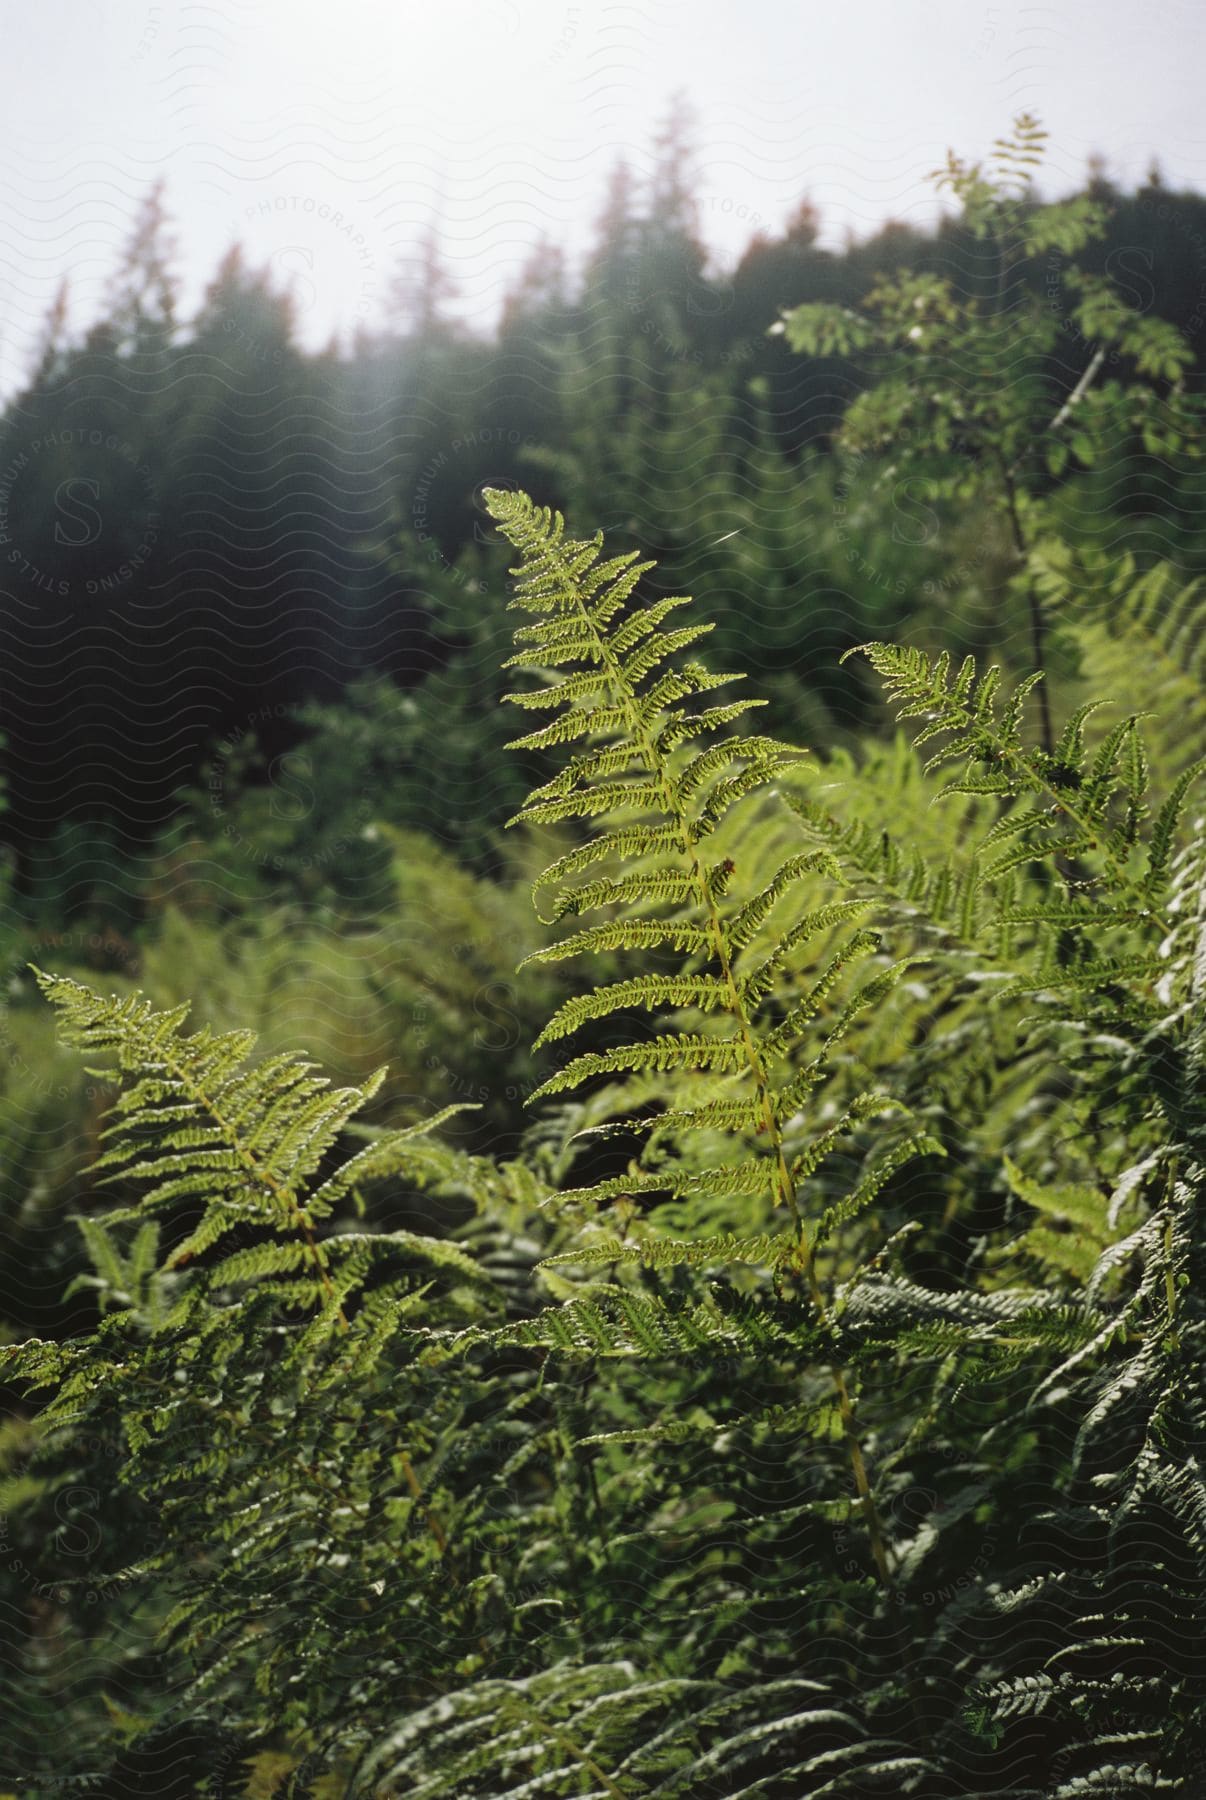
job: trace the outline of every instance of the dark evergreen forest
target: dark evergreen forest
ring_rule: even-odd
[[[5,410],[1,456],[6,608],[1,707],[9,731],[7,836],[79,905],[71,847],[85,822],[106,824],[117,861],[142,858],[219,741],[233,731],[270,761],[304,738],[296,710],[377,675],[443,721],[451,684],[488,723],[498,635],[490,636],[503,566],[479,498],[484,485],[524,486],[543,502],[587,512],[657,557],[665,589],[707,592],[728,654],[829,738],[867,721],[870,685],[835,668],[843,650],[917,616],[972,648],[1001,633],[993,586],[1008,547],[958,545],[920,487],[900,497],[884,543],[861,541],[852,524],[871,473],[864,457],[838,474],[828,456],[835,427],[865,378],[849,356],[795,354],[771,329],[783,310],[806,301],[855,307],[884,273],[934,273],[971,298],[990,295],[997,273],[956,214],[933,236],[895,224],[839,253],[817,247],[818,217],[805,199],[782,237],[755,236],[734,270],[711,272],[689,183],[689,146],[670,130],[644,190],[619,167],[587,266],[571,280],[552,245],[534,252],[490,340],[463,328],[433,240],[421,283],[400,283],[394,329],[340,354],[304,355],[294,343],[289,299],[231,249],[195,317],[182,320],[173,275],[173,230],[158,193],[149,195],[113,284],[110,312],[80,343],[65,341],[57,308],[29,386]],[[1107,228],[1081,265],[1109,275],[1129,302],[1178,326],[1198,358],[1206,342],[1206,201],[1150,183],[1124,195],[1099,170],[1084,189],[1107,206]],[[1169,492],[1158,458],[1112,465],[1109,493],[1078,484],[1087,529],[1126,534],[1198,573],[1201,551],[1189,493]],[[484,853],[493,819],[483,813],[475,734],[458,740],[464,780],[428,807],[414,782],[415,822]],[[1068,319],[1058,252],[1033,256],[1020,277],[1062,323]],[[1051,379],[1071,392],[1091,353],[1069,328],[1051,350]],[[428,747],[416,725],[416,767]]]

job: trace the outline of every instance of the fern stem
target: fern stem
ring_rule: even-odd
[[[1163,1270],[1169,1339],[1172,1349],[1179,1354],[1181,1348],[1181,1336],[1176,1322],[1177,1308],[1177,1293],[1173,1261],[1174,1244],[1173,1215],[1176,1199],[1178,1162],[1175,1156],[1170,1159],[1166,1187],[1167,1201],[1169,1208],[1163,1234],[1164,1266]]]
[[[1028,570],[1025,576],[1025,588],[1030,624],[1033,668],[1044,677],[1037,689],[1042,746],[1049,757],[1054,754],[1055,738],[1046,678],[1045,630],[1041,607],[1034,581]],[[1022,526],[1017,499],[1017,492],[1012,469],[1001,460],[1001,466],[1007,509],[1016,552],[1025,567],[1029,559],[1029,549]]]
[[[558,1726],[550,1725],[529,1701],[519,1700],[520,1708],[527,1713],[530,1720],[535,1723],[557,1743],[567,1749],[583,1768],[602,1784],[607,1793],[615,1800],[628,1800],[625,1790],[616,1784],[593,1758],[563,1730]]]
[[[429,1529],[441,1555],[447,1553],[448,1543],[447,1536],[439,1516],[433,1508],[425,1505],[424,1510]],[[403,1473],[412,1496],[416,1503],[423,1503],[423,1489],[407,1452],[402,1449],[400,1456]]]
[[[607,641],[583,602],[576,582],[557,549],[550,545],[545,549],[557,568],[566,598],[573,602],[589,632],[616,703],[622,710],[632,740],[638,747],[650,775],[658,782],[664,796],[666,814],[677,826],[691,877],[701,904],[728,997],[728,1010],[738,1027],[774,1161],[774,1183],[778,1200],[787,1210],[797,1237],[797,1252],[810,1296],[822,1326],[829,1325],[829,1316],[815,1268],[815,1250],[802,1217],[787,1161],[767,1067],[734,974],[724,926],[711,886],[701,867],[693,824],[663,757],[635,705],[633,693]],[[844,1370],[832,1363],[829,1370],[837,1393],[839,1411],[857,1493],[878,1575],[885,1586],[892,1584],[885,1535],[872,1490]]]

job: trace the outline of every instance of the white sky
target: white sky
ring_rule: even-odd
[[[928,220],[936,206],[924,176],[953,147],[978,156],[1022,107],[1040,114],[1054,146],[1041,186],[1054,193],[1077,185],[1091,151],[1102,150],[1118,179],[1139,179],[1155,154],[1171,184],[1206,188],[1206,117],[1200,108],[1206,16],[1195,0],[1047,0],[1046,4],[984,6],[977,0],[579,0],[115,0],[5,0],[6,106],[0,129],[0,391],[24,375],[59,277],[71,273],[73,324],[92,318],[142,195],[161,172],[177,230],[187,312],[233,239],[293,284],[303,339],[317,346],[338,327],[376,323],[390,284],[434,214],[467,321],[488,327],[527,247],[543,233],[577,254],[590,239],[608,170],[625,153],[639,175],[671,94],[683,89],[696,110],[702,227],[720,262],[733,258],[759,223],[772,230],[804,195],[821,206],[823,235],[834,243],[890,218]]]

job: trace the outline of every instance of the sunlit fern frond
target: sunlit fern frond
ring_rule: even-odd
[[[103,1179],[140,1189],[135,1206],[110,1213],[110,1222],[137,1217],[144,1232],[149,1218],[189,1214],[192,1223],[167,1254],[164,1271],[179,1270],[240,1235],[243,1245],[205,1263],[206,1280],[221,1285],[272,1275],[293,1278],[293,1290],[346,1324],[343,1307],[366,1276],[371,1236],[319,1238],[319,1227],[365,1183],[399,1173],[413,1161],[421,1178],[428,1160],[421,1139],[460,1108],[451,1107],[417,1127],[384,1133],[332,1168],[331,1153],[349,1121],[373,1099],[386,1071],[357,1086],[335,1088],[301,1055],[287,1051],[254,1060],[255,1034],[246,1030],[186,1032],[187,1005],[157,1012],[142,996],[106,997],[69,978],[36,971],[40,987],[57,1009],[64,1040],[105,1063],[96,1073],[114,1072],[123,1084],[102,1139],[106,1147],[94,1166]],[[456,1259],[455,1248],[430,1243],[434,1260]]]
[[[1037,595],[1052,626],[1071,635],[1079,650],[1082,673],[1090,693],[1110,695],[1119,709],[1145,715],[1144,733],[1152,766],[1152,792],[1163,800],[1181,774],[1206,752],[1206,589],[1200,579],[1187,580],[1181,570],[1166,561],[1141,570],[1130,551],[1115,555],[1074,552],[1060,541],[1040,543],[1030,557],[1030,570]],[[1159,706],[1151,711],[1153,695],[1159,695]]]
[[[1189,764],[1153,813],[1149,803],[1149,765],[1137,716],[1123,716],[1090,744],[1086,723],[1104,702],[1093,699],[1074,709],[1050,753],[1034,743],[1027,727],[1026,700],[1040,677],[1032,674],[1006,695],[996,665],[980,676],[970,656],[955,671],[946,652],[933,659],[916,650],[876,643],[861,647],[880,676],[898,717],[923,720],[914,742],[920,747],[940,740],[926,763],[927,770],[958,761],[965,766],[942,791],[997,797],[1002,812],[980,844],[982,881],[995,884],[1016,869],[1047,865],[1058,883],[1044,902],[1000,914],[1005,923],[1050,925],[1061,931],[1131,923],[1145,944],[1138,954],[1086,973],[1087,985],[1141,974],[1151,963],[1145,946],[1168,925],[1162,914],[1170,877],[1170,859],[1191,784],[1206,766],[1206,757]],[[1077,973],[1066,966],[1060,979],[1074,984]]]
[[[867,903],[839,892],[775,931],[772,916],[794,882],[835,866],[824,850],[792,849],[740,901],[732,895],[735,868],[725,831],[746,802],[759,803],[803,753],[769,737],[728,733],[755,701],[700,702],[729,679],[681,656],[706,634],[707,626],[664,627],[682,597],[639,604],[637,582],[650,566],[631,553],[604,559],[602,539],[568,539],[562,518],[519,494],[490,490],[486,504],[522,559],[512,605],[537,620],[519,628],[512,666],[536,677],[539,685],[509,696],[521,708],[556,713],[547,724],[515,741],[523,749],[576,745],[564,769],[534,792],[517,819],[532,826],[578,821],[583,839],[546,869],[542,885],[554,889],[553,918],[605,915],[537,956],[537,960],[616,950],[658,955],[665,972],[643,971],[568,999],[545,1027],[541,1043],[555,1042],[617,1015],[655,1017],[639,1036],[578,1054],[547,1079],[534,1098],[607,1078],[658,1071],[682,1081],[672,1120],[683,1133],[705,1126],[738,1134],[748,1149],[706,1177],[718,1191],[748,1195],[756,1219],[759,1195],[798,1219],[796,1187],[806,1150],[787,1155],[784,1130],[825,1077],[827,1060],[858,1012],[886,993],[903,970],[880,959],[880,937],[860,924]],[[781,1008],[782,977],[801,946],[828,937],[830,946],[807,984]],[[626,1184],[681,1193],[673,1168]],[[874,972],[852,991],[851,972],[874,961]],[[600,1200],[624,1191],[624,1180],[594,1191]]]
[[[452,1792],[467,1795],[581,1792],[617,1800],[655,1793],[663,1800],[684,1800],[722,1792],[733,1800],[756,1800],[787,1791],[832,1799],[857,1794],[920,1795],[938,1772],[930,1761],[861,1723],[851,1697],[801,1676],[762,1684],[692,1679],[617,1661],[592,1665],[564,1663],[524,1679],[468,1683],[451,1702],[439,1702],[400,1722],[367,1756],[355,1792],[366,1800],[383,1782],[417,1800],[438,1800]],[[442,1772],[433,1778],[427,1771],[434,1760]]]

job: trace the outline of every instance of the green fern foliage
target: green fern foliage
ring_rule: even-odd
[[[109,1215],[111,1223],[195,1204],[200,1214],[166,1259],[165,1270],[177,1269],[253,1227],[269,1230],[277,1241],[235,1251],[206,1266],[209,1279],[224,1285],[268,1274],[293,1274],[293,1297],[322,1305],[346,1329],[344,1305],[365,1279],[367,1238],[359,1238],[354,1267],[332,1273],[341,1256],[355,1247],[347,1242],[321,1245],[316,1228],[361,1185],[405,1167],[414,1139],[441,1124],[459,1109],[453,1106],[420,1127],[390,1133],[368,1145],[316,1183],[314,1177],[351,1117],[369,1104],[385,1077],[382,1069],[360,1086],[335,1089],[301,1057],[287,1052],[253,1063],[254,1034],[245,1031],[184,1033],[187,1005],[157,1014],[144,999],[107,1000],[77,982],[36,971],[41,989],[59,1010],[63,1039],[88,1054],[104,1056],[125,1080],[95,1170],[105,1178],[141,1187],[135,1207]]]
[[[1149,758],[1139,717],[1077,700],[1062,723],[1029,715],[1036,683],[874,642],[864,650],[917,744],[818,760],[743,727],[750,700],[727,700],[678,598],[643,600],[642,565],[516,493],[491,492],[489,507],[518,556],[513,705],[542,720],[516,742],[548,759],[514,825],[552,856],[535,890],[551,938],[524,960],[562,982],[539,1038],[541,1116],[506,1162],[443,1141],[457,1108],[396,1130],[382,1073],[337,1088],[304,1056],[39,971],[61,1027],[113,1096],[95,1168],[116,1206],[81,1210],[94,1328],[71,1339],[0,1346],[0,1369],[31,1411],[0,1438],[0,1497],[24,1543],[47,1539],[53,1480],[88,1467],[89,1444],[119,1440],[118,1477],[105,1491],[106,1565],[58,1590],[84,1620],[99,1589],[157,1649],[172,1697],[146,1717],[118,1709],[117,1774],[203,1727],[209,1761],[188,1766],[189,1792],[210,1792],[236,1754],[281,1796],[663,1796],[665,1800],[954,1800],[1196,1793],[1206,1733],[1200,1649],[1206,1579],[1203,1184],[1206,1179],[1206,833],[1190,807],[1199,760]],[[1005,159],[1021,182],[1031,150],[1023,136]],[[104,1780],[80,1752],[68,1778]]]
[[[827,1058],[858,1012],[884,993],[904,970],[882,965],[818,1032],[815,1024],[848,972],[877,956],[880,939],[856,924],[867,907],[857,899],[836,897],[776,931],[772,917],[795,881],[832,863],[821,853],[798,851],[782,860],[740,905],[730,897],[734,868],[725,833],[744,804],[758,801],[803,754],[771,738],[727,732],[757,702],[749,699],[699,707],[698,698],[731,680],[678,657],[705,634],[707,626],[662,627],[683,598],[634,605],[638,579],[652,567],[631,553],[605,560],[602,541],[567,539],[563,520],[520,494],[491,490],[486,503],[522,559],[512,606],[537,618],[515,633],[521,647],[507,665],[535,676],[539,685],[508,696],[522,708],[558,709],[558,717],[514,747],[579,745],[562,772],[536,791],[512,823],[591,822],[583,841],[547,867],[540,885],[554,889],[554,919],[603,911],[606,919],[539,953],[537,959],[619,950],[680,958],[676,972],[643,972],[566,1000],[538,1040],[551,1043],[615,1014],[654,1013],[654,1025],[637,1038],[576,1056],[547,1079],[533,1099],[630,1072],[657,1071],[683,1077],[679,1100],[648,1127],[686,1134],[705,1127],[740,1136],[749,1149],[707,1175],[681,1175],[663,1162],[655,1172],[582,1190],[581,1202],[602,1202],[644,1187],[681,1196],[702,1185],[784,1210],[797,1230],[806,1261],[811,1255],[796,1189],[823,1151],[798,1140],[793,1129],[808,1095],[823,1082]],[[827,937],[834,947],[812,982],[779,1017],[768,1008],[799,945]],[[827,1129],[824,1148],[837,1145],[856,1114]]]
[[[1162,560],[1143,568],[1130,550],[1114,555],[1072,549],[1057,538],[1036,544],[1030,563],[1045,617],[1076,644],[1085,682],[1091,692],[1109,694],[1124,711],[1148,708],[1153,690],[1161,695],[1159,710],[1144,721],[1155,786],[1166,792],[1196,759],[1206,738],[1206,600],[1200,580],[1187,580],[1177,566]]]
[[[353,1221],[362,1189],[384,1182],[473,1195],[515,1216],[544,1192],[538,1180],[515,1182],[429,1136],[457,1107],[415,1127],[380,1132],[339,1160],[339,1139],[355,1114],[370,1104],[381,1080],[334,1089],[302,1055],[274,1053],[257,1060],[250,1032],[186,1031],[186,1007],[157,1012],[144,999],[106,997],[66,978],[38,973],[66,1036],[120,1084],[97,1168],[128,1202],[83,1223],[103,1312],[94,1336],[62,1345],[33,1341],[0,1349],[6,1380],[54,1390],[38,1421],[48,1445],[83,1430],[93,1442],[109,1432],[116,1409],[124,1448],[120,1480],[139,1527],[124,1566],[92,1574],[92,1583],[158,1593],[162,1647],[184,1680],[188,1705],[203,1715],[244,1686],[270,1719],[290,1719],[315,1748],[334,1719],[340,1744],[366,1693],[350,1659],[343,1679],[332,1678],[344,1634],[395,1578],[400,1540],[413,1541],[409,1584],[392,1590],[403,1615],[441,1595],[451,1524],[429,1493],[443,1459],[466,1460],[458,1438],[473,1380],[442,1384],[437,1398],[419,1360],[435,1329],[505,1316],[508,1290],[470,1243],[416,1229],[370,1232]],[[505,1401],[470,1456],[465,1506],[507,1461],[497,1424],[513,1402]],[[330,1704],[299,1715],[291,1695],[325,1664]],[[382,1646],[369,1690],[393,1681],[383,1644],[402,1628],[392,1603],[379,1609]],[[198,1581],[188,1545],[208,1541],[219,1560]],[[302,1628],[297,1608],[305,1591],[324,1597]],[[511,1398],[522,1417],[522,1384]]]
[[[899,717],[923,719],[915,746],[941,741],[928,757],[927,771],[955,761],[965,765],[943,792],[997,797],[1007,806],[980,846],[981,880],[991,883],[1019,868],[1042,863],[1053,868],[1058,887],[1046,904],[1008,914],[1008,922],[1074,929],[1093,923],[1134,922],[1141,929],[1168,929],[1162,914],[1170,877],[1170,854],[1191,785],[1206,765],[1200,756],[1183,770],[1149,822],[1149,762],[1136,716],[1116,722],[1093,748],[1087,743],[1087,721],[1105,702],[1087,701],[1071,714],[1052,752],[1026,739],[1026,698],[1042,677],[1033,674],[1004,697],[998,667],[978,677],[973,659],[966,658],[956,673],[946,653],[932,660],[917,651],[873,643],[863,647]],[[1139,959],[1119,965],[1115,973],[1140,972],[1146,965]]]

